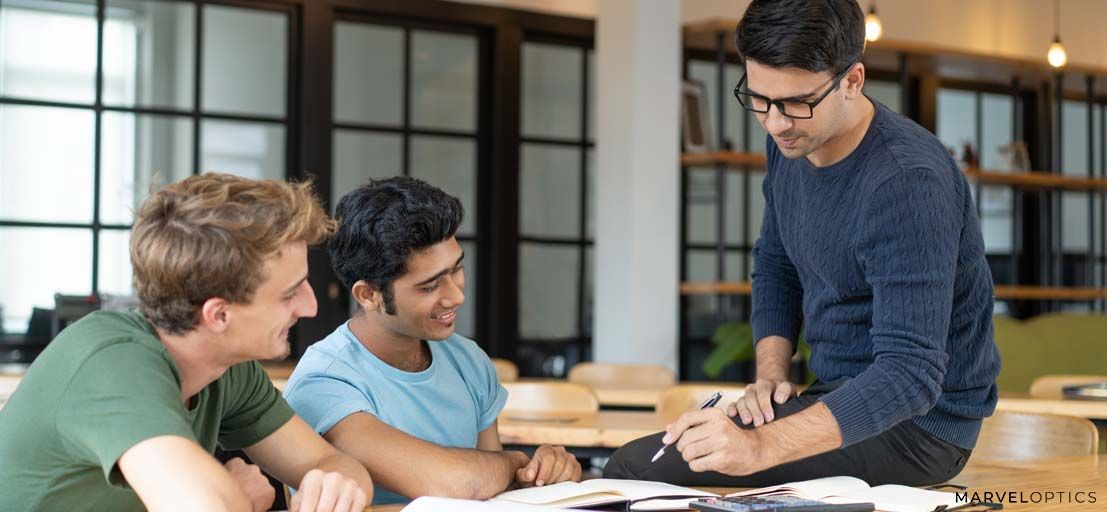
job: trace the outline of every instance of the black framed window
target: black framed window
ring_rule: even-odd
[[[526,368],[524,372],[561,376],[576,362],[590,360],[592,323],[593,216],[590,206],[594,173],[594,57],[590,41],[529,37],[521,46],[519,182],[518,317],[519,360],[542,363],[540,369]]]
[[[478,30],[462,26],[416,24],[341,12],[334,26],[334,39],[331,201],[332,210],[342,195],[371,179],[405,174],[427,181],[460,198],[467,215],[456,236],[466,253],[466,305],[458,311],[457,333],[472,338],[476,337],[475,319],[480,302],[477,288],[478,232],[478,173],[481,166],[479,149],[484,137],[477,118],[481,107],[480,80],[484,40]]]
[[[283,3],[167,0],[13,0],[0,3],[0,175],[0,295],[5,332],[24,333],[33,308],[52,308],[55,293],[132,295],[128,248],[133,209],[145,198],[151,186],[203,171],[222,171],[257,178],[285,178],[296,158],[295,81],[289,78],[298,58],[292,43],[297,37],[299,20],[293,7]]]

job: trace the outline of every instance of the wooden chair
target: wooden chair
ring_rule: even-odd
[[[1039,398],[1058,399],[1062,398],[1062,388],[1068,386],[1107,382],[1107,375],[1065,375],[1057,374],[1055,375],[1046,375],[1036,378],[1032,383],[1030,387],[1030,395],[1034,398]]]
[[[491,360],[494,366],[500,381],[501,382],[512,382],[518,380],[518,371],[517,367],[513,362],[506,359],[498,358],[492,358]]]
[[[502,416],[527,418],[544,417],[579,417],[597,413],[599,409],[599,401],[590,388],[580,384],[565,382],[516,382],[502,383],[508,392],[508,399],[502,412]]]
[[[717,391],[722,391],[723,397],[716,406],[724,408],[743,394],[745,385],[725,384],[716,385],[708,384],[686,384],[672,387],[663,392],[659,397],[655,407],[658,418],[665,424],[670,423],[686,412],[695,408],[705,399]]]
[[[1090,455],[1096,453],[1098,444],[1098,431],[1090,420],[1073,416],[998,411],[992,416],[984,420],[979,439],[971,457],[972,461],[1028,460],[1077,455]]]
[[[573,366],[568,373],[567,381],[593,386],[647,387],[663,388],[675,385],[675,376],[673,371],[663,366],[657,365],[639,365],[596,363],[584,362]]]

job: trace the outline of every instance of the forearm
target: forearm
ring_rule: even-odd
[[[756,345],[756,379],[765,379],[779,382],[788,380],[791,359],[794,347],[792,341],[780,336],[768,336],[758,341]]]
[[[490,498],[505,491],[515,483],[515,471],[525,466],[529,462],[529,458],[526,454],[516,451],[492,451],[468,449],[446,448],[447,457],[442,460],[442,470],[436,483],[432,483],[435,487],[430,494],[458,498],[482,500]]]
[[[374,486],[370,476],[366,468],[353,457],[338,450],[335,450],[320,459],[315,468],[327,472],[333,472],[341,474],[355,481],[358,485],[366,494],[370,501],[372,500]]]
[[[817,403],[800,412],[765,425],[751,431],[758,436],[758,445],[766,468],[801,459],[837,449],[842,446],[842,439],[838,423],[824,403]]]

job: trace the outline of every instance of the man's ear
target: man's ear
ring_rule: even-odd
[[[352,286],[351,291],[354,299],[359,305],[363,309],[367,311],[371,311],[379,309],[383,306],[383,298],[380,291],[368,283],[363,280],[359,280]]]
[[[224,298],[214,297],[206,300],[202,305],[200,311],[200,325],[211,331],[218,333],[225,332],[229,327],[231,316],[229,304]]]
[[[846,76],[846,85],[845,87],[847,99],[851,99],[861,97],[865,80],[865,66],[861,63],[856,63]]]

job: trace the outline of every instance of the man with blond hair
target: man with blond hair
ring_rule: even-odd
[[[0,510],[268,510],[275,493],[257,467],[236,458],[222,467],[212,454],[217,445],[226,450],[242,449],[262,468],[299,491],[290,506],[293,511],[361,511],[372,495],[372,480],[360,463],[332,447],[296,416],[271,383],[257,360],[284,358],[289,353],[288,332],[299,318],[315,316],[317,304],[307,278],[307,249],[333,233],[334,225],[316,201],[310,184],[249,180],[219,173],[190,177],[154,193],[137,211],[131,237],[131,259],[141,308],[125,312],[94,312],[64,330],[35,361],[0,415]]]

